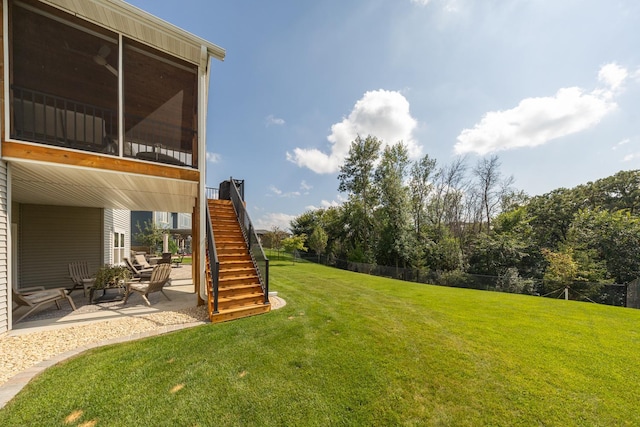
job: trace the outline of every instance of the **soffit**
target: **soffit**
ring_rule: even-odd
[[[63,166],[29,161],[10,161],[12,200],[21,203],[121,209],[134,210],[176,212],[192,212],[196,199],[198,184],[194,182],[157,177],[87,168]]]
[[[200,64],[202,59],[201,52],[202,46],[206,47],[208,55],[220,60],[224,60],[225,54],[224,49],[154,16],[140,9],[119,0],[39,0],[42,2],[115,31],[196,64]]]

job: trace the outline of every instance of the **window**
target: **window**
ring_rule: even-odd
[[[170,228],[169,217],[170,216],[168,212],[155,212],[155,222],[157,227],[160,228]]]
[[[192,220],[191,215],[192,214],[180,213],[178,215],[178,228],[181,229],[191,229],[192,224]]]
[[[125,234],[118,232],[114,232],[113,257],[113,264],[121,264],[125,257]]]

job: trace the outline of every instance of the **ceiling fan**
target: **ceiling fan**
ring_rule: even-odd
[[[80,55],[87,57],[92,58],[95,63],[101,66],[103,66],[108,70],[115,76],[117,77],[118,71],[112,66],[108,63],[107,58],[111,51],[110,47],[104,44],[102,44],[96,55],[92,55],[82,51],[71,48],[66,41],[64,44],[65,49]]]
[[[111,73],[117,77],[118,73],[116,69],[108,63],[106,59],[109,54],[112,50],[106,45],[102,45],[99,50],[97,54],[93,56],[94,62],[108,69]]]

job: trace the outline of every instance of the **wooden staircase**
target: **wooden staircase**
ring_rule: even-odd
[[[231,201],[210,199],[208,202],[217,255],[219,260],[218,313],[210,313],[211,322],[221,322],[268,312],[270,311],[270,305],[264,303],[265,297],[255,268],[250,255]],[[207,256],[207,285],[211,291],[213,284],[209,269],[209,260]],[[213,298],[213,292],[209,292],[209,298]]]

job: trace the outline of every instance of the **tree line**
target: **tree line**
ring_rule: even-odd
[[[531,293],[545,293],[569,286],[586,295],[594,294],[605,284],[628,282],[638,277],[640,269],[640,171],[622,171],[612,176],[569,189],[560,188],[539,196],[531,197],[513,187],[514,178],[502,174],[498,156],[482,158],[472,165],[463,156],[443,165],[427,155],[414,162],[409,161],[407,149],[402,142],[385,146],[374,136],[354,139],[338,177],[338,190],[347,194],[347,201],[340,206],[306,211],[291,222],[292,235],[301,237],[310,253],[356,262],[446,272],[496,276],[504,291]]]

